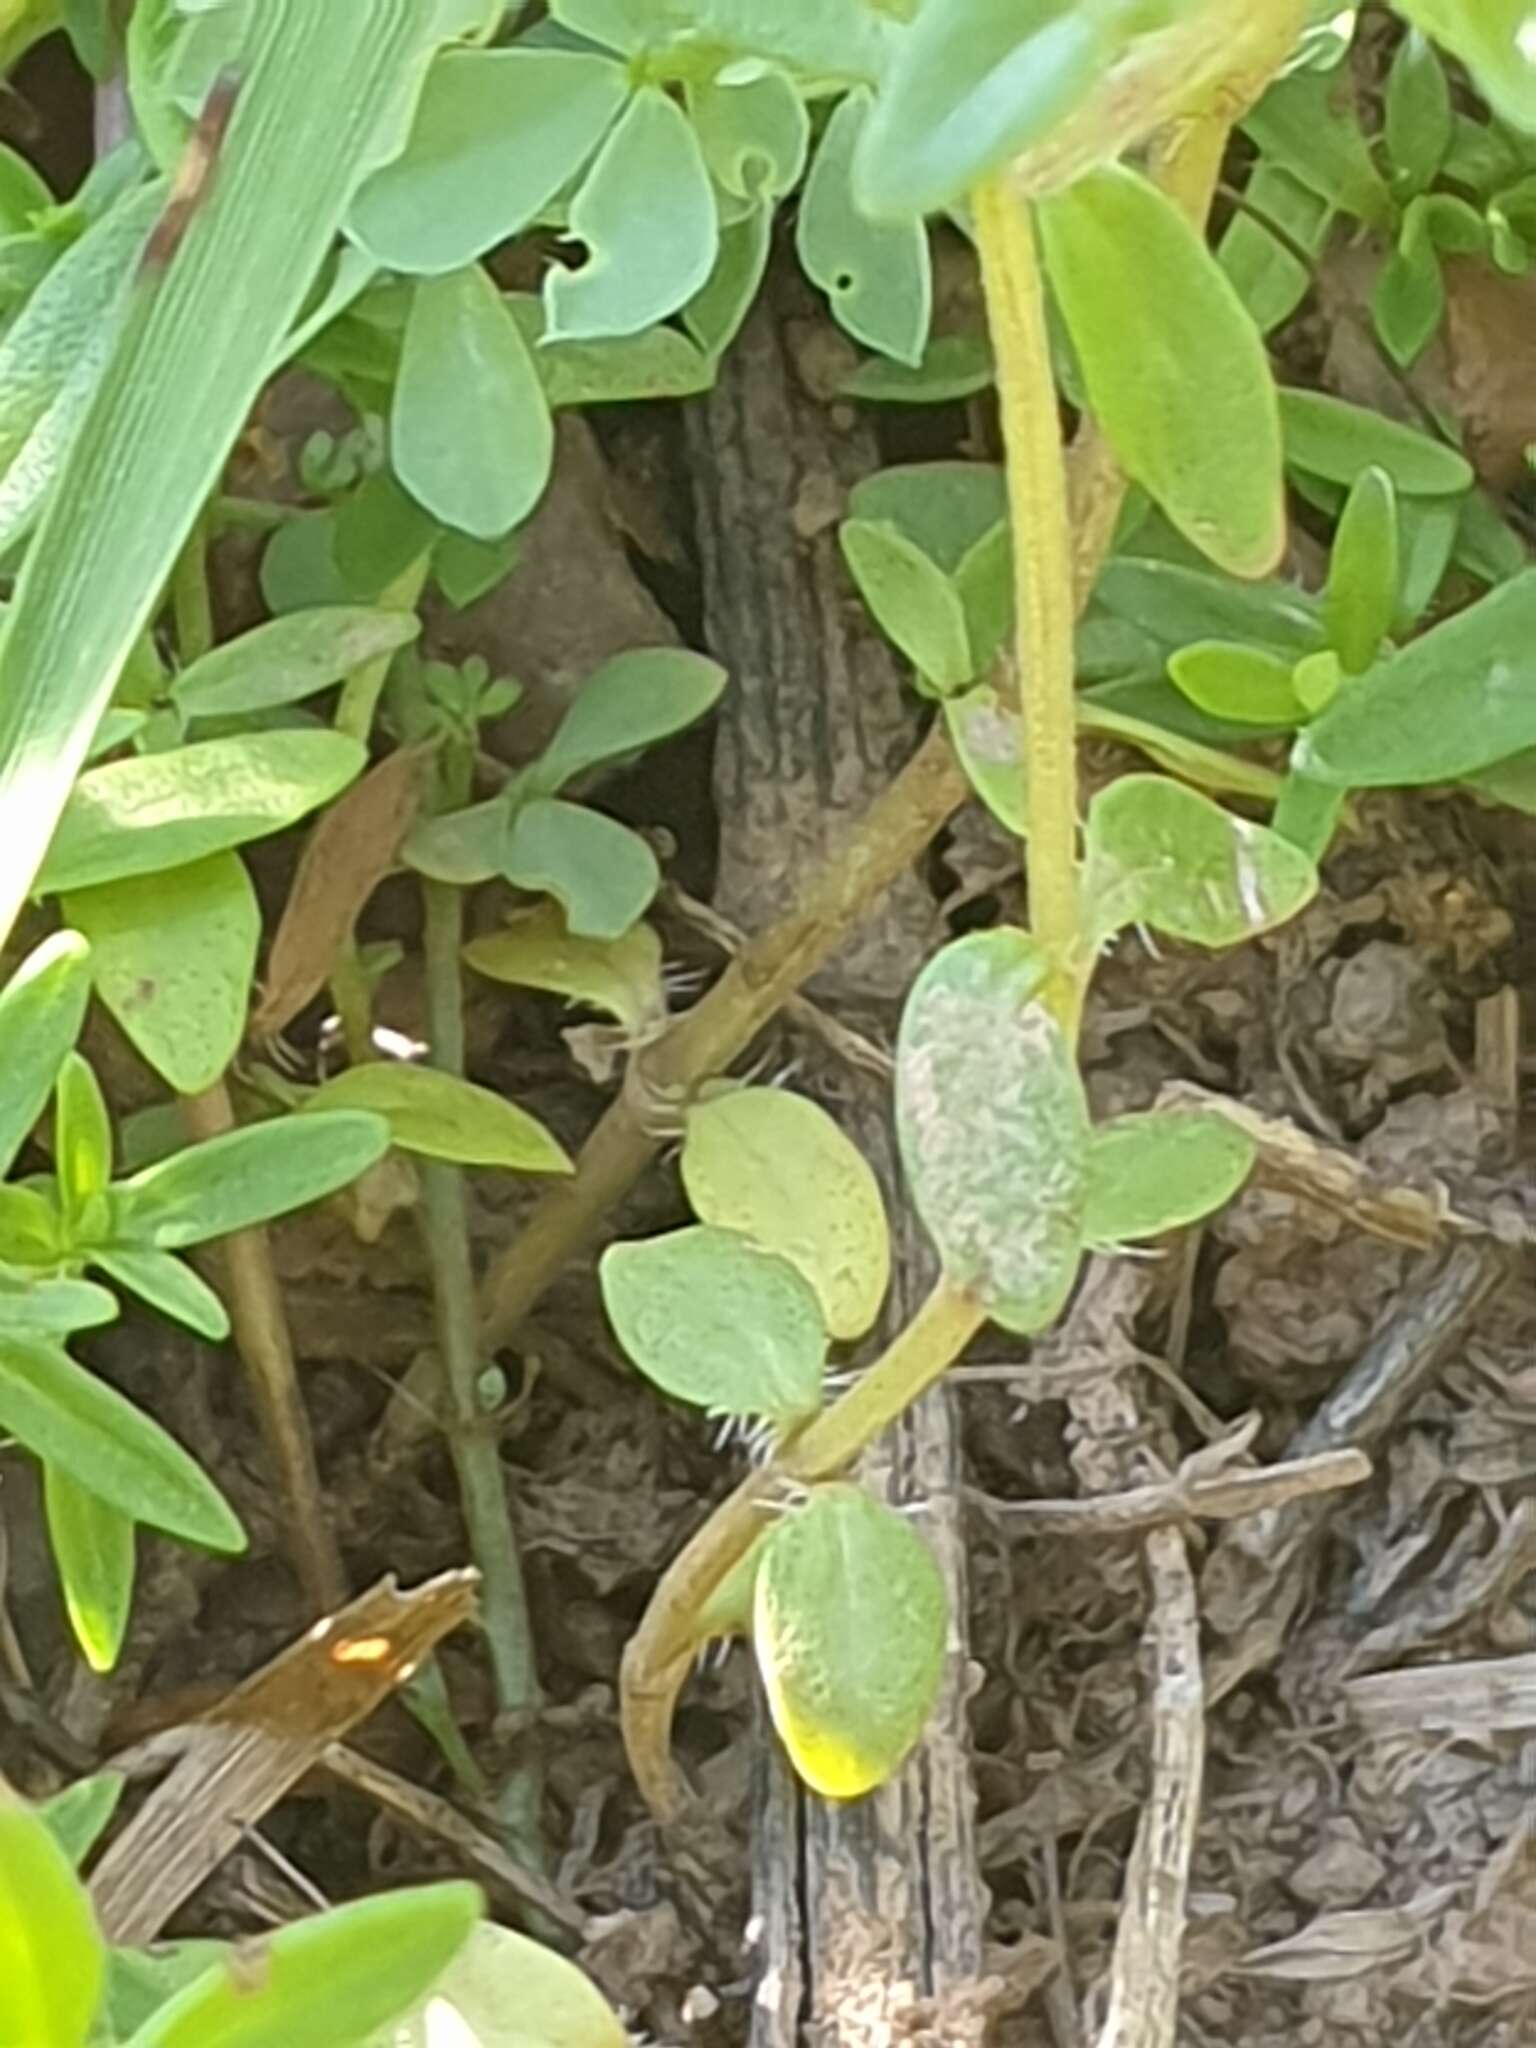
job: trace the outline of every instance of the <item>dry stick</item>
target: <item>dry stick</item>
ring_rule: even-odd
[[[993,1512],[1007,1517],[1013,1530],[1028,1536],[1099,1538],[1117,1537],[1199,1519],[1232,1520],[1363,1483],[1372,1473],[1371,1461],[1360,1450],[1348,1447],[1249,1471],[1223,1473],[1214,1477],[1193,1476],[1189,1459],[1174,1478],[1149,1482],[1125,1492],[1075,1499],[1019,1502],[991,1499],[986,1503]]]
[[[223,1262],[232,1330],[268,1453],[276,1472],[289,1545],[308,1603],[319,1612],[339,1607],[346,1595],[346,1580],[337,1544],[326,1513],[307,1413],[300,1390],[294,1350],[267,1233],[254,1226],[228,1234],[212,1253]],[[182,1121],[195,1141],[218,1137],[237,1128],[226,1084],[221,1080],[202,1094],[181,1100]]]

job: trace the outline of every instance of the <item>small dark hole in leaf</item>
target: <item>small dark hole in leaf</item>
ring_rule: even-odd
[[[846,294],[853,290],[855,283],[854,275],[850,271],[844,270],[837,273],[833,280],[833,290],[840,294]]]

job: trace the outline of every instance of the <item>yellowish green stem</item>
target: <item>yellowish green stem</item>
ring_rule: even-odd
[[[995,355],[1011,519],[1016,601],[1016,656],[1029,823],[1027,858],[1031,929],[1051,964],[1044,999],[1070,1037],[1075,1034],[1086,964],[1078,889],[1075,673],[1074,637],[1076,606],[1065,458],[1031,209],[1001,174],[984,181],[973,194],[972,216]]]

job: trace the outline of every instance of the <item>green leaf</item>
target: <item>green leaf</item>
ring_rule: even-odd
[[[947,574],[957,575],[979,544],[1006,526],[1008,514],[1006,479],[1001,465],[977,462],[941,461],[893,465],[861,479],[848,494],[852,516],[876,524],[891,524]]]
[[[1020,1335],[1045,1329],[1064,1305],[1078,1271],[1087,1123],[1086,1103],[1071,1047],[1038,998],[1047,971],[1042,953],[1026,933],[1002,929],[968,936],[945,947],[921,973],[908,996],[898,1043],[896,1101],[900,1148],[919,1214],[935,1244],[948,1280],[971,1293],[994,1320]]]
[[[325,606],[296,611],[240,635],[189,666],[174,680],[174,700],[187,719],[238,716],[298,702],[343,680],[351,672],[415,640],[421,627],[412,612],[355,606]]]
[[[180,1445],[161,1426],[54,1344],[0,1336],[0,1425],[47,1465],[56,1466],[122,1514],[221,1553],[244,1550],[246,1534],[222,1495]]]
[[[1135,626],[1162,646],[1165,655],[1195,640],[1222,640],[1256,644],[1280,653],[1300,654],[1315,651],[1326,643],[1316,601],[1290,585],[1279,582],[1244,584],[1202,570],[1157,560],[1120,557],[1108,562],[1094,590],[1093,606]]]
[[[174,751],[108,763],[85,774],[74,788],[35,886],[40,894],[72,891],[184,865],[287,827],[320,806],[355,779],[367,760],[360,742],[330,731],[271,731],[191,744]]]
[[[839,527],[839,540],[850,572],[875,622],[925,681],[942,694],[963,688],[976,674],[963,604],[951,578],[892,523],[850,518]]]
[[[1229,1119],[1216,1112],[1126,1114],[1094,1129],[1088,1151],[1084,1241],[1090,1249],[1109,1250],[1199,1221],[1224,1205],[1243,1185],[1256,1159],[1253,1141]]]
[[[60,1337],[115,1321],[119,1312],[116,1300],[109,1290],[83,1280],[57,1277],[45,1279],[0,1271],[0,1334]],[[7,1190],[7,1194],[31,1192],[26,1190]]]
[[[576,272],[552,267],[543,286],[550,341],[633,334],[675,313],[705,284],[714,266],[718,242],[716,203],[698,140],[682,109],[656,86],[639,88],[607,138],[569,209],[570,234],[587,245],[588,259]]]
[[[1402,369],[1415,363],[1439,328],[1445,312],[1445,289],[1435,248],[1416,211],[1427,202],[1416,200],[1410,202],[1396,247],[1381,270],[1372,295],[1372,316],[1379,338],[1394,362]]]
[[[165,198],[165,187],[159,183],[126,195],[65,251],[35,290],[0,342],[0,475],[8,474],[58,405],[79,362],[92,356],[99,371],[98,341],[119,313],[123,285]]]
[[[558,905],[541,905],[501,930],[474,938],[464,949],[464,958],[474,970],[492,979],[561,995],[571,1002],[602,1009],[617,1019],[637,1039],[666,1014],[666,1002],[662,984],[663,953],[660,939],[650,925],[638,922],[617,939],[602,941],[577,937],[569,931]]]
[[[1331,72],[1300,69],[1273,83],[1242,123],[1267,160],[1286,170],[1335,207],[1377,225],[1388,221],[1393,213],[1391,195],[1375,164],[1354,103],[1350,67],[1344,64]]]
[[[1359,674],[1376,660],[1391,630],[1398,604],[1399,578],[1397,496],[1389,474],[1379,467],[1364,469],[1354,483],[1334,537],[1323,611],[1331,645],[1347,671]]]
[[[654,326],[632,336],[544,343],[546,314],[541,300],[528,294],[508,294],[505,301],[530,347],[547,402],[553,409],[592,404],[641,401],[688,396],[709,389],[715,378],[715,362],[698,344],[672,326]]]
[[[237,1955],[215,1966],[160,2007],[132,2037],[126,2048],[351,2048],[415,2002],[437,1980],[469,1936],[482,1911],[481,1894],[469,1883],[443,1883],[381,1894],[284,1927],[264,1941],[255,1982],[247,1959]]]
[[[170,1253],[156,1250],[92,1247],[89,1254],[90,1264],[104,1272],[119,1286],[213,1343],[222,1342],[230,1333],[230,1319],[219,1296],[187,1264]]]
[[[1438,594],[1454,555],[1462,522],[1481,494],[1474,491],[1466,496],[1398,497],[1400,589],[1392,626],[1394,637],[1408,638]],[[1526,565],[1523,553],[1520,562],[1508,565],[1508,575],[1515,574]]]
[[[110,1181],[113,1164],[113,1134],[105,1099],[92,1067],[78,1052],[72,1052],[65,1057],[56,1086],[54,1151],[57,1189],[66,1222],[76,1222],[86,1213],[92,1201],[102,1196]]]
[[[797,250],[806,275],[826,294],[837,322],[857,340],[902,363],[917,365],[927,340],[932,307],[932,267],[927,234],[920,217],[897,221],[872,219],[855,198],[852,182],[856,149],[871,113],[868,95],[855,92],[842,99],[829,120],[801,199],[797,228]]]
[[[321,1115],[284,1116],[203,1141],[151,1166],[117,1186],[117,1238],[111,1249],[180,1249],[259,1224],[335,1193],[382,1157],[390,1142],[389,1124],[372,1114],[335,1112]]]
[[[108,1769],[78,1780],[36,1808],[73,1867],[78,1870],[113,1818],[126,1783],[125,1777]]]
[[[0,1779],[0,2040],[46,2048],[84,2048],[105,1976],[105,1951],[86,1893],[76,1879],[68,1859],[41,1816],[24,1805]]]
[[[1272,829],[1315,864],[1320,864],[1331,844],[1343,809],[1345,793],[1341,788],[1319,782],[1303,772],[1293,769],[1285,778],[1272,818]]]
[[[15,1265],[55,1267],[67,1258],[72,1249],[55,1203],[33,1188],[0,1184],[0,1258]]]
[[[1399,46],[1388,75],[1385,103],[1384,135],[1389,159],[1400,188],[1409,195],[1426,190],[1438,175],[1452,144],[1453,112],[1448,81],[1439,56],[1423,35],[1410,30]]]
[[[817,1294],[795,1265],[732,1231],[699,1225],[645,1240],[609,1246],[598,1262],[604,1309],[627,1356],[661,1391],[713,1413],[765,1417],[783,1424],[813,1413],[820,1403],[828,1339]]]
[[[1038,205],[1038,217],[1048,275],[1080,363],[1089,401],[1128,475],[1148,491],[1178,530],[1221,567],[1241,576],[1261,576],[1278,562],[1286,539],[1279,414],[1262,338],[1202,239],[1172,202],[1136,172],[1117,167],[1092,174]]]
[[[125,322],[70,447],[19,576],[0,649],[0,809],[8,820],[8,857],[0,887],[0,935],[13,925],[122,669],[157,610],[172,569],[331,250],[352,191],[380,147],[380,130],[396,108],[403,117],[439,19],[415,0],[361,0],[344,8],[314,8],[304,0],[269,0],[246,15],[240,92],[210,176],[173,257],[136,281]]]
[[[917,364],[907,365],[876,355],[842,380],[840,389],[847,395],[871,402],[914,404],[941,404],[962,401],[987,389],[994,379],[994,361],[986,340],[977,334],[931,335]]]
[[[374,1061],[352,1068],[321,1085],[302,1105],[302,1115],[337,1111],[371,1111],[387,1120],[394,1143],[408,1152],[467,1165],[537,1173],[570,1173],[574,1168],[568,1154],[539,1121],[496,1092],[432,1068],[393,1061]]]
[[[775,1726],[798,1774],[816,1792],[832,1800],[857,1798],[892,1778],[919,1740],[937,1697],[946,1655],[947,1606],[942,1578],[927,1546],[904,1517],[851,1485],[817,1487],[804,1505],[783,1518],[764,1541],[754,1585],[753,1643]]]
[[[488,880],[500,873],[507,857],[513,814],[506,797],[498,797],[426,820],[411,831],[400,850],[403,862],[429,879],[469,887]]]
[[[1536,131],[1536,62],[1531,49],[1531,17],[1527,0],[1399,0],[1399,11],[1465,64],[1497,115],[1528,134]]]
[[[659,868],[649,846],[635,833],[594,809],[557,800],[536,799],[517,811],[501,872],[516,888],[553,895],[563,909],[569,929],[580,938],[619,939],[649,908],[660,882]]]
[[[816,1290],[828,1334],[839,1342],[861,1337],[873,1326],[889,1286],[891,1254],[887,1221],[878,1183],[864,1158],[824,1109],[802,1096],[771,1088],[734,1087],[688,1108],[680,1166],[684,1188],[694,1212],[703,1223],[734,1232],[789,1261]]]
[[[803,99],[787,75],[778,68],[753,68],[744,76],[725,70],[690,86],[687,106],[710,172],[725,191],[744,199],[780,198],[798,182],[805,166],[810,141],[810,118]]]
[[[902,36],[859,150],[856,170],[858,202],[876,216],[923,214],[958,199],[989,172],[1041,139],[1087,96],[1103,69],[1111,48],[1104,24],[1105,8],[1065,5],[1062,0],[927,0],[914,25]]]
[[[433,575],[441,592],[455,610],[467,609],[501,584],[516,565],[522,549],[517,536],[504,536],[495,542],[482,542],[462,533],[447,532],[440,539],[433,555]]]
[[[531,514],[548,481],[553,458],[553,425],[537,369],[519,329],[486,271],[473,265],[418,284],[406,330],[391,419],[391,459],[401,483],[442,524],[487,541],[505,534]]]
[[[1454,544],[1456,560],[1474,575],[1491,585],[1510,580],[1530,564],[1530,551],[1524,539],[1498,509],[1486,491],[1475,490],[1462,502]]]
[[[680,312],[688,336],[710,366],[710,382],[719,359],[737,337],[758,294],[771,251],[774,210],[770,202],[757,205],[737,221],[722,225],[715,264],[705,285]]]
[[[369,178],[353,202],[346,233],[384,269],[405,274],[444,274],[471,263],[531,224],[590,158],[628,96],[624,67],[596,54],[515,48],[443,51],[430,67],[405,152]]]
[[[45,1501],[50,1547],[56,1564],[72,1629],[90,1668],[100,1674],[116,1666],[131,1611],[136,1560],[134,1522],[81,1485],[65,1471],[51,1464],[44,1467]]]
[[[1179,650],[1168,659],[1168,675],[1191,702],[1215,717],[1236,723],[1283,729],[1303,722],[1309,713],[1294,684],[1292,661],[1261,648],[1231,642],[1199,641]]]
[[[1220,241],[1217,257],[1261,334],[1270,334],[1298,309],[1312,285],[1312,271],[1299,262],[1291,249],[1298,247],[1314,258],[1320,254],[1336,217],[1329,202],[1278,164],[1261,157],[1246,183],[1244,211],[1235,212]],[[1263,224],[1272,221],[1287,240],[1283,242]]]
[[[76,931],[62,931],[43,942],[26,957],[0,992],[0,1044],[4,1049],[4,1085],[0,1089],[0,1178],[8,1172],[44,1108],[66,1054],[73,1048],[83,1021],[92,983],[89,945]]]
[[[368,2048],[440,2048],[445,2030],[457,2048],[625,2048],[630,2037],[588,1977],[565,1957],[508,1928],[487,1922],[478,1926],[423,2000],[368,2043]]]
[[[1373,465],[1386,471],[1398,491],[1410,495],[1458,494],[1471,488],[1474,478],[1470,463],[1457,451],[1404,424],[1324,393],[1286,388],[1279,395],[1287,461],[1316,477],[1350,488],[1362,470]]]
[[[1527,570],[1401,650],[1380,661],[1350,685],[1308,729],[1299,743],[1294,765],[1322,781],[1348,787],[1410,786],[1459,779],[1536,743],[1536,571]]]
[[[1016,713],[1003,702],[995,688],[984,683],[944,701],[944,713],[953,746],[973,788],[1004,829],[1021,838],[1028,834],[1026,777]]]
[[[685,649],[659,647],[634,649],[605,661],[578,689],[556,733],[533,771],[532,783],[542,793],[552,794],[599,765],[623,759],[693,724],[714,706],[726,685],[727,673],[718,663]]]
[[[200,1977],[230,1953],[230,1943],[210,1939],[157,1943],[151,1951],[115,1948],[109,1952],[105,2012],[111,2042],[124,2041],[173,1996]]]
[[[177,1092],[191,1096],[213,1085],[236,1054],[243,1035],[261,930],[260,908],[246,868],[236,853],[226,852],[168,871],[68,892],[63,898],[62,913],[90,939],[96,992],[141,1056]]]
[[[1289,920],[1316,894],[1317,876],[1313,863],[1273,831],[1232,815],[1203,795],[1167,778],[1130,774],[1117,779],[1091,802],[1087,819],[1084,893],[1091,929],[1101,941],[1130,924],[1143,923],[1176,939],[1212,948],[1240,943]]]

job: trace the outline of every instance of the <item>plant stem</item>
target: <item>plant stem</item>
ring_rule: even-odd
[[[367,744],[371,738],[377,707],[394,658],[388,653],[356,669],[344,682],[333,721],[336,730]],[[377,599],[381,608],[407,612],[415,609],[426,583],[430,565],[430,552],[411,564]]]
[[[419,1163],[423,1228],[431,1269],[445,1429],[459,1484],[470,1549],[482,1579],[481,1612],[499,1713],[527,1718],[541,1702],[524,1579],[507,1500],[497,1432],[481,1388],[483,1362],[475,1303],[474,1273],[463,1175],[457,1166],[425,1159]],[[462,982],[463,898],[459,888],[429,881],[423,883],[427,1020],[431,1064],[461,1078],[465,1067]],[[509,1840],[526,1859],[542,1869],[540,1780],[530,1731],[525,1737],[526,1759],[501,1785],[495,1802]],[[453,809],[469,796],[470,760],[466,751],[454,749],[444,764],[444,802]]]
[[[215,637],[206,558],[208,523],[206,513],[198,518],[177,560],[172,577],[171,596],[180,665],[185,668],[212,649]]]
[[[347,1588],[340,1555],[325,1510],[310,1427],[300,1388],[289,1328],[266,1232],[259,1227],[229,1233],[217,1247],[226,1272],[233,1334],[278,1483],[284,1521],[297,1572],[312,1607],[326,1614],[344,1604]],[[198,1096],[182,1098],[183,1121],[194,1140],[211,1139],[235,1128],[236,1121],[227,1088],[222,1080]]]
[[[1029,821],[1027,865],[1031,930],[1051,964],[1042,998],[1069,1036],[1074,1036],[1088,962],[1082,933],[1077,865],[1074,567],[1059,405],[1054,380],[1033,221],[1027,205],[1002,174],[986,179],[973,193],[972,216],[995,355],[1011,520],[1016,604],[1016,657]]]

